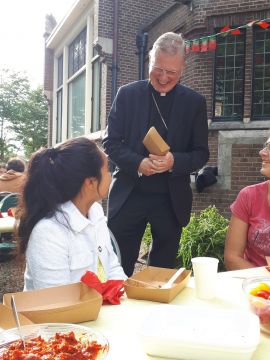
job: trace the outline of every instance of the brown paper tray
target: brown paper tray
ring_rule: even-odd
[[[92,289],[80,282],[77,283],[31,291],[14,293],[18,312],[19,312],[35,323],[41,323],[45,322],[50,323],[58,323],[62,322],[67,323],[71,323],[84,322],[97,319],[102,303],[102,297],[96,290]],[[6,306],[11,307],[10,303],[12,294],[8,293],[3,296],[3,302]]]
[[[16,327],[16,323],[13,316],[12,310],[8,307],[2,304],[0,304],[0,332],[2,328],[4,330]],[[30,325],[34,323],[21,314],[19,314],[19,318],[21,326],[22,325]]]
[[[160,289],[159,287],[168,281],[171,277],[177,270],[175,269],[170,269],[150,266],[145,269],[135,274],[124,282],[125,290],[128,298],[161,302],[168,303],[172,301],[186,286],[189,280],[191,274],[191,270],[185,270],[179,277],[175,282],[171,288],[167,289]]]

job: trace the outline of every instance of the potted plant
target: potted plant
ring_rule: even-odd
[[[228,220],[220,214],[215,206],[209,206],[198,214],[192,213],[189,224],[183,228],[181,237],[179,250],[177,255],[177,259],[181,265],[190,270],[192,266],[191,261],[192,257],[205,256],[215,257],[219,259],[219,271],[225,271],[224,260],[224,245],[228,224]]]

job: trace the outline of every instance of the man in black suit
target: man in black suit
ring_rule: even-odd
[[[164,34],[157,39],[150,53],[149,70],[149,80],[144,80],[131,83],[120,88],[113,103],[108,120],[108,125],[103,141],[103,145],[111,160],[115,165],[108,203],[108,225],[114,234],[120,247],[122,258],[122,265],[126,274],[131,277],[139,252],[141,242],[147,223],[151,224],[152,244],[149,256],[149,265],[171,268],[175,267],[175,261],[182,229],[189,221],[192,204],[192,192],[190,186],[190,173],[201,168],[207,161],[209,156],[208,145],[208,133],[206,103],[202,96],[190,89],[178,84],[185,64],[185,46],[181,35],[169,32]],[[164,156],[149,154],[142,142],[144,137],[151,126],[155,127],[163,138],[170,145],[170,151]]]

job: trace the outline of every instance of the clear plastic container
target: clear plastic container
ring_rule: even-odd
[[[149,313],[142,326],[141,332],[141,336],[143,347],[146,353],[150,355],[168,358],[196,360],[250,360],[259,343],[260,335],[260,331],[259,320],[257,316],[247,311],[225,310],[195,309],[179,305],[165,305],[154,307]]]

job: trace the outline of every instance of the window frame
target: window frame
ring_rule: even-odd
[[[255,74],[255,65],[256,59],[255,61],[256,54],[255,50],[256,40],[256,32],[260,32],[261,33],[264,31],[268,31],[270,35],[270,28],[264,29],[255,24],[253,27],[253,37],[252,52],[253,50],[252,59],[253,63],[252,70],[252,86],[251,105],[251,120],[253,121],[257,121],[264,120],[262,121],[270,120],[270,112],[269,115],[254,115],[254,110],[255,84],[255,79],[256,81]],[[265,81],[265,76],[263,76],[262,80]],[[269,50],[269,57],[270,55],[270,48]],[[265,51],[264,53],[263,52],[265,58]],[[269,64],[269,69],[270,67],[270,62]],[[270,38],[269,36],[269,40],[270,42]],[[269,80],[270,82],[270,78],[269,76]],[[270,93],[270,89],[269,87],[269,91]]]
[[[242,110],[241,115],[235,116],[232,115],[228,116],[217,116],[215,115],[216,107],[216,99],[217,93],[216,88],[217,88],[216,84],[217,78],[217,62],[218,58],[217,54],[217,50],[216,48],[214,64],[213,89],[212,113],[212,121],[216,123],[234,121],[232,122],[243,121],[244,115],[244,107],[245,85],[245,71],[246,49],[246,33],[245,29],[241,29],[243,37],[243,46],[244,50],[243,54],[244,60],[243,68],[242,91],[241,102]],[[231,36],[231,37],[240,36],[238,35],[227,35],[226,37]],[[220,29],[214,29],[217,33]],[[224,71],[226,71],[227,67],[226,68],[224,64]],[[235,70],[236,68],[234,65],[233,69]],[[234,90],[231,94],[235,94]],[[236,55],[234,53],[234,60]],[[233,27],[237,29],[237,26]],[[226,94],[225,90],[223,94]],[[217,48],[218,46],[218,41],[217,43]],[[221,36],[223,35],[218,35]],[[235,82],[235,77],[234,80]]]
[[[102,66],[100,61],[100,57],[99,55],[95,55],[92,59],[91,63],[92,65],[92,70],[91,68],[92,74],[92,85],[91,106],[91,123],[90,132],[93,133],[101,130],[101,95],[102,75]],[[96,102],[98,102],[98,119],[94,119],[95,105],[95,100],[94,95],[95,97],[96,93],[94,89],[96,85],[95,80],[95,74],[94,67],[97,63],[98,65],[98,75],[97,73],[98,79],[98,85],[99,85],[98,89],[99,89],[98,93],[98,97]],[[94,52],[95,54],[95,50],[94,48]]]
[[[87,38],[87,26],[85,26],[80,32],[72,41],[69,45],[68,48],[68,79],[72,78],[80,69],[86,65],[86,58]],[[82,51],[83,49],[82,59],[80,55],[78,55],[77,59],[79,63],[78,66],[74,66],[75,52],[75,46],[81,43],[81,40],[83,44]],[[72,57],[71,55],[72,52]]]
[[[74,74],[71,78],[67,83],[67,124],[66,133],[67,139],[72,138],[75,136],[81,136],[85,134],[85,114],[86,94],[86,69],[84,64],[84,67],[79,70],[77,74]],[[73,128],[70,125],[70,87],[73,83],[75,81],[79,79],[79,77],[83,76],[84,74],[84,130],[83,134],[75,135],[74,136],[73,132],[69,130]]]

